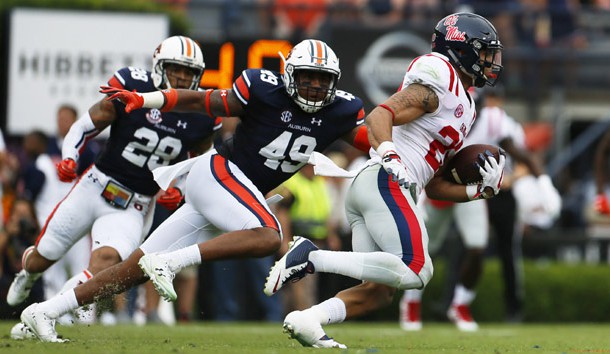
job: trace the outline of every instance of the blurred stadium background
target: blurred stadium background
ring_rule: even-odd
[[[55,135],[55,112],[60,103],[70,102],[83,111],[99,98],[97,88],[117,69],[126,65],[150,67],[151,50],[165,37],[176,34],[186,34],[201,44],[206,64],[202,87],[228,88],[243,68],[264,66],[279,71],[280,63],[276,53],[310,34],[328,42],[340,56],[342,73],[339,87],[362,97],[368,111],[399,87],[406,66],[411,59],[428,51],[431,31],[438,19],[458,9],[469,9],[491,18],[505,43],[503,83],[506,90],[506,111],[524,125],[528,147],[545,165],[562,195],[563,205],[561,218],[549,230],[527,229],[523,241],[523,250],[526,257],[526,321],[604,321],[609,310],[607,281],[610,243],[610,219],[591,216],[589,212],[595,194],[592,177],[593,152],[600,137],[610,126],[608,91],[610,84],[610,2],[601,0],[476,1],[410,0],[399,1],[333,0],[324,1],[212,0],[105,1],[101,0],[4,0],[0,6],[0,83],[0,124],[10,149],[18,149],[23,134],[35,128]],[[479,299],[488,315],[479,316],[482,321],[501,320],[499,293],[500,271],[493,265],[493,243]],[[211,298],[210,271],[201,266],[197,319],[213,319],[215,303]],[[279,3],[309,19],[304,28],[282,27],[277,14]],[[586,303],[590,311],[548,309],[542,314],[535,307],[564,291],[575,297],[562,296],[557,306],[575,306]],[[262,314],[249,303],[250,295],[241,293],[243,319],[258,319]],[[440,265],[431,293],[442,293],[443,269]],[[394,308],[372,319],[395,319],[398,313]],[[428,317],[436,317],[431,307],[423,312]],[[456,237],[446,247],[460,247]]]

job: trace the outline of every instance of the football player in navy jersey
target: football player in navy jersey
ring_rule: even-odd
[[[76,241],[88,234],[92,237],[92,253],[88,268],[68,281],[64,289],[86,281],[94,274],[127,258],[142,242],[150,227],[156,196],[160,190],[151,171],[155,168],[172,164],[186,159],[190,150],[210,149],[214,132],[220,128],[221,120],[199,113],[162,112],[157,109],[141,109],[126,111],[123,103],[102,99],[91,107],[88,112],[72,125],[63,145],[62,160],[57,166],[59,176],[62,181],[69,182],[77,178],[76,168],[80,153],[88,141],[109,126],[110,133],[106,146],[93,165],[82,174],[71,191],[56,207],[44,226],[36,244],[23,253],[23,270],[17,275],[8,292],[7,301],[12,307],[26,300],[33,282],[48,268],[64,255]],[[131,91],[149,92],[172,88],[181,88],[196,92],[205,67],[202,51],[192,39],[175,35],[163,41],[154,52],[152,72],[133,67],[119,69],[108,82],[110,86]],[[172,187],[159,194],[159,204],[176,209],[181,196],[180,189]]]
[[[190,169],[186,182],[186,202],[158,227],[144,243],[127,260],[101,272],[84,284],[42,303],[32,305],[22,312],[22,320],[42,341],[59,341],[52,320],[77,307],[92,302],[95,298],[121,292],[128,287],[144,282],[150,277],[158,291],[166,300],[176,300],[172,282],[175,273],[185,267],[207,261],[235,258],[268,256],[277,251],[281,244],[280,226],[263,197],[305,165],[314,151],[321,151],[340,138],[365,151],[370,148],[364,123],[364,111],[361,99],[336,88],[340,73],[338,58],[329,46],[319,40],[305,40],[294,47],[284,62],[284,74],[262,69],[247,69],[235,80],[232,90],[209,90],[205,92],[172,89],[147,93],[138,93],[106,86],[101,91],[125,103],[127,111],[136,111],[144,107],[166,110],[173,109],[205,111],[211,116],[239,116],[241,120],[232,139],[224,142],[220,148],[176,166],[180,173]],[[168,169],[172,177],[179,173]],[[205,242],[197,244],[199,238],[204,238]]]

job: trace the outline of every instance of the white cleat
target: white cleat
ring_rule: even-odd
[[[38,339],[44,342],[55,342],[59,343],[66,342],[69,340],[59,338],[55,329],[55,320],[53,316],[37,309],[39,304],[35,303],[26,308],[21,315],[21,320]]]
[[[293,311],[287,315],[283,323],[283,331],[289,334],[290,339],[296,339],[303,347],[326,348],[336,348],[347,349],[346,345],[336,342],[334,339],[327,336],[319,323],[304,311]]]
[[[175,275],[169,268],[169,266],[166,261],[162,259],[159,255],[153,254],[146,254],[139,260],[138,264],[142,270],[150,279],[158,293],[167,301],[172,302],[177,299],[177,295],[173,286],[173,280]]]
[[[471,315],[470,309],[468,305],[451,305],[447,313],[448,318],[455,324],[460,331],[467,332],[474,332],[479,329],[478,325],[474,320]]]
[[[10,335],[11,338],[15,340],[22,340],[37,339],[36,335],[23,323],[19,322],[11,328]]]
[[[309,239],[299,236],[295,236],[289,245],[289,249],[283,257],[274,264],[271,269],[265,283],[264,292],[267,296],[272,296],[288,282],[295,282],[310,274],[314,273],[315,269],[313,264],[308,259],[309,253],[319,249]]]
[[[16,306],[20,304],[27,299],[30,293],[31,289],[33,285],[36,281],[43,273],[36,273],[32,274],[28,273],[24,268],[23,270],[16,274],[14,279],[10,286],[9,290],[7,294],[7,303],[11,306]]]

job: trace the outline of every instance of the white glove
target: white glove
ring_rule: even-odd
[[[481,167],[479,163],[479,171],[482,177],[482,181],[480,190],[482,191],[482,197],[486,199],[493,197],[499,193],[503,178],[503,170],[505,163],[505,156],[501,154],[498,162],[493,156],[486,156],[484,165]],[[486,192],[487,188],[492,188],[493,194]]]
[[[381,156],[382,165],[385,171],[392,176],[392,182],[398,182],[399,185],[405,187],[405,188],[409,187],[409,183],[407,180],[407,172],[405,167],[402,163],[399,155],[397,154],[396,149],[393,143],[388,141],[385,141],[380,144],[377,149],[377,153]]]
[[[561,206],[562,202],[560,194],[554,186],[549,176],[547,175],[540,175],[537,179],[539,190],[543,200],[543,205],[546,211],[550,217],[554,219],[558,217],[561,211]]]

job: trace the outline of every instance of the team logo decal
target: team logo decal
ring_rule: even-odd
[[[147,114],[146,112],[146,117],[149,122],[153,124],[157,124],[161,123],[162,119],[162,115],[159,109],[151,109]]]
[[[465,36],[465,32],[459,30],[459,29],[456,25],[459,19],[457,15],[447,17],[444,23],[446,27],[447,32],[445,36],[445,40],[450,41],[456,41],[463,42],[466,40]]]
[[[286,123],[290,122],[292,118],[292,113],[289,111],[283,111],[281,114],[281,120]]]
[[[454,114],[456,118],[460,118],[463,114],[464,112],[464,108],[462,104],[459,104],[456,108],[454,112]]]
[[[322,120],[323,119],[317,119],[314,117],[312,117],[311,124],[314,125],[312,124],[317,124],[317,126],[321,126]]]

